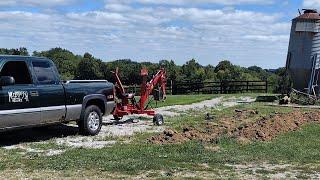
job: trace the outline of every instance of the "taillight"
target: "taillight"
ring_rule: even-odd
[[[115,87],[113,87],[112,92],[113,93],[109,95],[106,94],[107,101],[114,101],[116,96],[115,95],[115,90],[116,92]],[[109,90],[108,94],[111,92]]]
[[[108,102],[109,101],[113,101],[114,99],[114,95],[110,95],[108,96],[107,97]]]

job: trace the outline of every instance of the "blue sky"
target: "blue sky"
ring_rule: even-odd
[[[222,60],[229,60],[238,65],[245,66],[257,65],[266,68],[276,68],[285,65],[291,23],[291,19],[297,16],[299,8],[320,8],[320,0],[42,0],[0,0],[0,47],[7,48],[27,47],[31,52],[35,50],[47,50],[54,47],[60,47],[68,49],[77,54],[83,54],[88,51],[95,56],[106,61],[129,58],[137,61],[148,61],[157,62],[163,59],[172,59],[178,64],[182,64],[193,58],[204,65],[210,64],[215,65]]]

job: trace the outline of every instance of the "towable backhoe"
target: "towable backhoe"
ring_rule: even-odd
[[[145,67],[142,69],[140,74],[142,77],[141,91],[140,95],[140,99],[137,103],[137,101],[134,93],[128,93],[127,94],[119,77],[119,69],[117,68],[115,72],[112,72],[115,78],[116,83],[115,88],[115,96],[118,98],[119,102],[117,102],[113,115],[115,120],[120,120],[123,116],[135,114],[139,114],[140,115],[145,114],[150,116],[154,116],[153,119],[154,124],[160,126],[164,124],[164,117],[160,114],[156,114],[155,110],[149,108],[148,103],[150,95],[154,94],[154,100],[160,100],[164,101],[166,98],[166,73],[165,69],[161,68],[153,78],[147,83],[148,71]],[[158,91],[154,89],[159,86],[160,87]],[[155,90],[157,93],[153,93]]]

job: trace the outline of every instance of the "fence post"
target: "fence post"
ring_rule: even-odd
[[[138,85],[134,84],[134,91],[135,95],[137,93],[136,86]]]
[[[172,96],[173,94],[173,81],[171,80],[170,88],[171,87],[170,89],[171,93]]]
[[[223,83],[224,82],[220,81],[220,94],[223,94]]]
[[[265,90],[267,94],[268,92],[268,80],[266,80],[266,87]]]
[[[249,90],[249,81],[247,81],[246,84],[247,84],[246,91],[248,94]]]
[[[178,89],[177,85],[178,87],[178,83],[174,82],[176,83],[172,84],[172,94],[174,95],[178,95],[179,94]]]

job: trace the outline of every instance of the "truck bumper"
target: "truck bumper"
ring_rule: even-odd
[[[109,101],[105,103],[105,115],[108,115],[112,113],[115,108],[116,104],[114,101]]]

